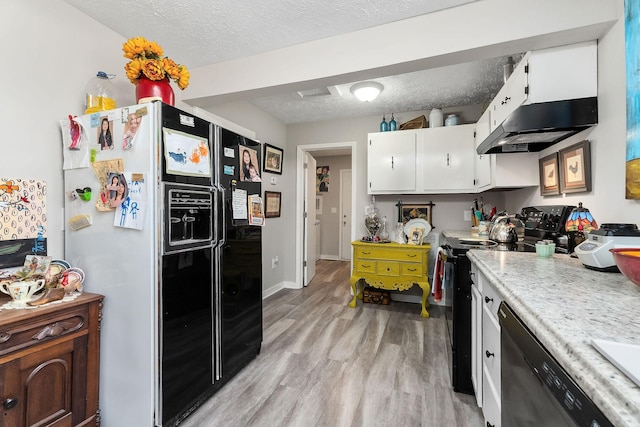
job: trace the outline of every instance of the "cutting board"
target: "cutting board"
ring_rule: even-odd
[[[595,348],[613,364],[623,372],[636,384],[640,387],[640,345],[629,344],[612,341],[593,339],[592,342],[593,347]]]

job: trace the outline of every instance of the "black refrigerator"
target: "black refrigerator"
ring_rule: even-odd
[[[217,228],[219,243],[216,248],[220,265],[217,269],[218,279],[218,308],[221,314],[217,328],[220,341],[217,372],[224,384],[258,355],[261,348],[263,334],[262,311],[262,227],[250,224],[248,213],[251,207],[247,207],[246,216],[238,206],[239,202],[246,203],[247,197],[254,195],[261,196],[261,144],[255,141],[223,128],[216,126],[214,131],[217,141],[216,160],[218,164],[216,180],[219,196],[222,200],[218,205],[222,212],[217,216],[218,220]]]

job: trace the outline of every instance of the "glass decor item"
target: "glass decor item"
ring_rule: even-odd
[[[393,131],[397,130],[397,123],[394,118],[393,113],[392,114],[391,119],[389,122],[389,131]]]
[[[383,216],[381,222],[381,227],[378,233],[378,237],[380,238],[380,241],[389,241],[389,234],[386,228],[387,218],[386,216]]]
[[[99,71],[94,78],[88,82],[85,89],[86,95],[86,107],[85,114],[91,114],[100,111],[110,110],[116,108],[116,103],[114,95],[115,90],[111,81],[115,76],[114,74],[108,74],[102,71]]]
[[[380,132],[384,132],[388,131],[388,122],[387,124],[384,114],[381,122],[380,125]]]
[[[380,219],[378,215],[378,210],[375,204],[375,198],[376,197],[372,196],[372,200],[370,205],[366,207],[365,212],[365,227],[368,233],[365,240],[370,241],[376,241],[380,239],[377,235],[379,228],[380,230],[381,224]]]
[[[398,222],[397,226],[396,243],[402,244],[406,243],[404,231],[404,225],[402,222]]]

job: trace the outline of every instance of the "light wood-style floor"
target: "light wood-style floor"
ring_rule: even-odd
[[[317,264],[317,275],[307,288],[299,290],[283,290],[264,300],[264,339],[261,354],[181,425],[191,427],[306,426],[443,426],[478,427],[483,425],[481,410],[476,406],[474,397],[453,392],[450,383],[450,359],[445,319],[441,307],[431,306],[431,317],[425,320],[419,316],[420,305],[393,301],[387,306],[359,303],[356,309],[349,308],[350,294],[349,288],[350,262],[320,260]]]

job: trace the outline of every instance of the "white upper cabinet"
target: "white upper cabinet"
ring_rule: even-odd
[[[509,78],[490,105],[490,120],[491,124],[490,131],[494,130],[518,107],[527,101],[528,95],[528,79],[527,64],[531,53],[527,53],[522,59]]]
[[[490,114],[491,132],[501,125],[508,116],[519,106],[531,104],[563,100],[584,98],[597,96],[597,41],[590,41],[582,43],[529,52],[525,54],[501,90],[489,106]]]
[[[475,192],[474,181],[474,164],[476,156],[475,152],[474,135],[475,124],[463,125],[425,129],[418,132],[418,170],[422,170],[422,185],[418,187],[425,193],[448,193]]]
[[[368,169],[368,194],[416,193],[416,131],[412,130],[390,132],[372,133],[368,134]]]

